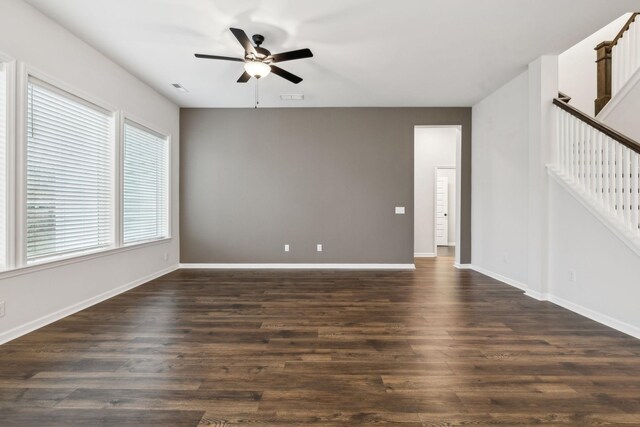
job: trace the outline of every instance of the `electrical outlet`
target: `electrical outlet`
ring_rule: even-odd
[[[504,264],[508,263],[508,253],[504,252],[506,253],[503,253],[503,263],[506,263]]]
[[[323,245],[321,244],[317,244],[317,252],[322,252],[323,250]]]
[[[286,252],[290,252],[290,246],[289,244],[285,244],[284,247],[284,251]]]
[[[577,280],[577,274],[575,270],[571,269],[569,271],[569,279],[570,281],[575,283]]]
[[[169,257],[169,256],[168,252],[165,252],[163,256],[163,258],[165,262],[168,261]]]
[[[4,317],[5,315],[5,301],[0,301],[0,317]]]

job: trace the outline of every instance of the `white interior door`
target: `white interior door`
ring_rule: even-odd
[[[448,177],[437,177],[436,196],[436,245],[441,246],[447,246],[449,242],[448,241]]]

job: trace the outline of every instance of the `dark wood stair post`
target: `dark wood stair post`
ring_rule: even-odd
[[[596,62],[597,66],[597,98],[595,101],[595,115],[597,115],[611,99],[612,85],[612,67],[611,63],[613,42],[609,41],[605,41],[596,46],[597,58]]]

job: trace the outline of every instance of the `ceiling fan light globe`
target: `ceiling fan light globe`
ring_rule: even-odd
[[[271,67],[267,64],[257,61],[245,62],[244,67],[246,72],[253,77],[259,78],[263,78],[267,76],[271,71]]]

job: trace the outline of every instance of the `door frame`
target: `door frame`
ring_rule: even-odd
[[[462,184],[462,125],[415,125],[414,128],[453,128],[457,130],[455,150],[456,150],[456,162],[455,166],[456,172],[456,198],[455,212],[456,216],[455,225],[456,236],[455,240],[456,248],[454,266],[461,266],[460,260],[461,224]],[[434,248],[435,256],[437,256],[437,247],[435,244],[435,202],[434,204],[434,222],[433,226],[434,232]],[[415,196],[415,189],[414,191],[414,198]]]
[[[439,165],[434,167],[434,197],[433,204],[434,212],[433,216],[434,220],[433,223],[434,251],[436,258],[437,256],[437,202],[438,170],[449,170],[453,169],[456,170],[456,189],[455,212],[456,216],[455,221],[456,236],[455,243],[457,249],[459,242],[457,231],[459,227],[458,226],[458,173],[456,165]],[[447,243],[450,243],[448,237],[447,238]],[[456,253],[457,256],[457,250]]]

